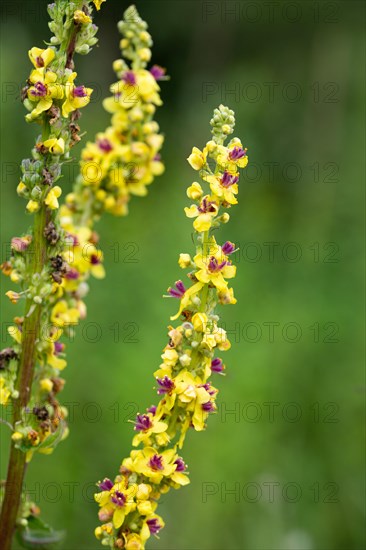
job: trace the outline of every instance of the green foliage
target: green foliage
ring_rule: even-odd
[[[361,111],[363,107],[361,3],[339,3],[338,23],[326,23],[325,3],[319,2],[323,15],[320,23],[314,23],[312,2],[297,2],[305,15],[293,24],[278,16],[271,25],[264,16],[256,22],[228,16],[226,24],[218,14],[204,21],[200,2],[159,2],[154,0],[137,4],[155,39],[154,60],[168,67],[172,77],[158,120],[166,136],[163,157],[168,170],[151,189],[148,199],[135,202],[128,219],[110,219],[99,228],[108,276],[105,282],[94,281],[88,304],[88,318],[69,347],[64,401],[74,403],[69,437],[52,458],[37,456],[29,470],[28,489],[39,493],[43,517],[68,531],[64,548],[99,549],[92,532],[95,522],[95,505],[92,498],[94,480],[100,472],[113,476],[121,456],[129,452],[132,427],[128,420],[156,398],[151,391],[152,373],[158,366],[165,339],[164,321],[174,312],[172,303],[161,298],[169,284],[181,275],[177,262],[178,251],[191,249],[182,209],[186,204],[185,189],[192,172],[184,160],[189,154],[193,135],[197,144],[204,144],[206,123],[213,107],[222,100],[234,108],[237,119],[236,131],[247,147],[251,165],[258,166],[240,186],[240,203],[226,236],[242,248],[235,288],[238,305],[225,309],[226,328],[235,331],[237,322],[248,329],[247,336],[235,342],[226,357],[227,375],[217,400],[225,403],[205,433],[192,437],[185,454],[193,482],[184,490],[168,496],[161,506],[167,525],[155,547],[183,550],[195,548],[242,550],[285,549],[358,550],[365,546],[362,524],[363,502],[362,420],[364,411],[361,357],[363,308],[358,294],[362,281],[361,247],[363,196],[360,160],[364,154]],[[101,97],[105,97],[113,77],[109,62],[118,55],[116,21],[121,17],[121,3],[107,0],[100,18],[100,46],[86,59],[79,77],[83,82],[98,70]],[[31,26],[15,16],[7,19],[2,38],[8,53],[2,60],[2,82],[14,82],[14,66],[19,77],[28,73],[28,63],[22,56],[46,27],[46,20]],[[2,187],[3,242],[24,228],[23,208],[15,194],[17,175],[9,173]],[[32,144],[32,129],[6,132],[2,156],[17,165]],[[95,100],[82,120],[90,138],[108,123],[109,117]],[[8,101],[1,104],[3,131],[23,119],[23,108],[8,91]],[[243,489],[249,482],[262,486],[262,497],[255,501],[255,485],[236,502],[235,494],[224,497],[220,486]],[[281,336],[284,325],[297,321],[303,333],[298,342],[290,343]],[[297,81],[303,98],[292,103],[282,98],[284,84]],[[303,493],[297,502],[289,503],[281,496],[285,484],[298,483]],[[249,101],[244,85],[257,82],[263,98]],[[292,250],[284,248],[288,242],[297,242],[303,255],[296,261],[288,261]],[[280,495],[269,503],[267,482],[279,483]],[[328,81],[337,83],[336,103],[326,101]],[[303,415],[296,423],[288,420],[295,411],[284,407],[296,401]],[[264,82],[279,82],[273,103],[268,98]],[[269,341],[267,322],[278,322],[273,343]],[[15,307],[3,302],[3,319],[10,319]],[[214,82],[213,92],[202,101],[203,85]],[[302,172],[295,182],[289,163],[298,163]],[[267,242],[277,243],[273,260],[269,259]],[[267,402],[279,403],[271,422]],[[2,444],[2,475],[5,471],[7,448]],[[209,482],[215,494],[203,496]],[[328,321],[340,327],[334,336]],[[255,343],[256,327],[263,332]],[[273,177],[267,163],[275,163]],[[257,409],[263,416],[253,421]],[[235,88],[242,92],[237,102]],[[319,82],[320,100],[315,94]],[[99,333],[91,324],[99,324]]]

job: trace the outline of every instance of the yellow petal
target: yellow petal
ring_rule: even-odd
[[[115,529],[118,529],[123,523],[125,516],[125,512],[123,508],[121,506],[114,511],[113,518],[113,525]]]
[[[105,1],[107,0],[93,0],[94,4],[95,5],[97,10],[100,10],[101,6],[101,4]]]
[[[212,215],[211,215],[207,213],[205,214],[200,214],[196,219],[193,224],[194,229],[199,232],[204,232],[209,230],[212,224]]]

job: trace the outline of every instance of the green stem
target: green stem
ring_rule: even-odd
[[[29,298],[26,304],[26,314],[23,325],[22,338],[22,350],[19,362],[16,384],[16,388],[19,393],[19,398],[13,401],[13,424],[15,428],[17,422],[21,420],[23,410],[28,404],[31,390],[36,359],[36,345],[39,338],[40,329],[41,305],[36,305],[32,312],[33,303]],[[0,517],[1,533],[1,550],[9,550],[16,524],[26,466],[26,457],[25,453],[16,448],[12,441],[3,503]],[[32,258],[32,273],[41,273],[47,258],[47,243],[44,236],[44,228],[46,224],[46,208],[44,204],[35,215],[34,226],[34,235],[31,248]]]
[[[39,339],[42,305],[36,305],[31,300],[27,300],[25,309],[26,314],[23,325],[22,340],[22,349],[17,372],[16,388],[19,393],[18,399],[14,400],[13,425],[21,419],[23,412],[29,401],[34,374],[36,359],[36,346]],[[15,447],[12,441],[10,453],[4,499],[2,505],[0,519],[1,539],[1,550],[10,550],[16,525],[26,467],[26,454]],[[46,207],[43,203],[40,210],[35,213],[33,241],[29,251],[33,255],[32,260],[31,274],[42,273],[47,260],[47,242],[44,236],[44,231],[47,221],[47,214]],[[75,50],[76,38],[80,26],[71,27],[66,40],[61,46],[59,52],[61,60],[64,54],[64,68],[73,68],[73,55]],[[48,139],[50,131],[49,124],[45,117],[42,129],[42,140]]]

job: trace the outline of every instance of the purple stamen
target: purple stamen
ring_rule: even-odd
[[[80,244],[78,239],[77,236],[70,233],[68,233],[67,236],[68,239],[72,239],[73,243],[73,246],[79,246],[79,244]]]
[[[214,412],[216,410],[214,404],[210,401],[208,401],[208,402],[201,405],[202,409],[206,412]]]
[[[166,394],[170,394],[174,387],[175,387],[174,382],[175,381],[171,380],[167,375],[163,377],[165,378],[156,378],[157,382],[160,387],[158,388],[157,393],[160,395]]]
[[[148,464],[149,464],[150,468],[155,471],[164,469],[162,456],[156,454],[151,457]]]
[[[41,56],[37,56],[35,60],[36,62],[37,67],[44,67],[44,61],[42,57]]]
[[[221,359],[219,358],[214,358],[211,363],[211,370],[214,372],[221,373],[224,369],[223,363]]]
[[[113,486],[113,482],[108,478],[106,478],[101,482],[99,484],[99,488],[103,491],[109,491],[111,490]]]
[[[159,532],[162,526],[159,523],[157,518],[153,518],[146,521],[147,524],[149,528],[151,534],[155,535],[156,534]]]
[[[127,84],[133,86],[136,84],[136,79],[135,75],[133,71],[126,71],[123,77],[123,79],[126,83]]]
[[[224,243],[222,247],[222,251],[225,255],[229,255],[233,253],[235,250],[235,245],[229,241],[228,241]]]
[[[92,265],[97,265],[101,263],[99,258],[96,254],[92,254],[90,258],[90,261]]]
[[[177,465],[176,471],[178,472],[182,472],[185,471],[186,467],[186,466],[182,458],[178,457],[176,461],[173,463]]]
[[[155,415],[157,408],[155,405],[153,405],[147,409],[147,412],[152,414]]]
[[[164,77],[166,70],[166,69],[160,66],[156,65],[154,65],[150,70],[150,72],[156,80],[160,80]]]
[[[229,158],[234,161],[246,156],[246,150],[238,146],[236,146],[230,151],[229,156]]]
[[[73,89],[73,96],[76,97],[80,98],[88,96],[86,90],[84,86],[78,86]]]
[[[126,497],[122,492],[118,491],[117,491],[113,494],[115,495],[111,497],[111,501],[117,506],[119,507],[123,507],[126,501]]]
[[[221,179],[221,182],[224,187],[230,187],[231,185],[236,184],[239,180],[239,176],[236,176],[232,175],[226,171],[225,171]]]
[[[33,96],[40,97],[44,97],[47,93],[47,88],[41,81],[35,83],[33,88],[31,89],[31,93]]]
[[[216,393],[216,391],[211,389],[211,385],[208,381],[208,383],[201,385],[198,387],[203,387],[207,392],[208,393],[212,396]]]
[[[216,210],[216,203],[213,201],[209,201],[205,198],[204,197],[198,209],[200,213],[204,213],[215,212]]]
[[[215,273],[220,271],[224,268],[227,263],[228,262],[224,261],[219,264],[217,260],[214,256],[211,256],[210,259],[208,266],[208,270],[212,273]]]
[[[64,345],[63,343],[56,341],[58,342],[54,342],[54,353],[57,355],[63,351],[65,346]]]
[[[107,138],[104,138],[97,141],[98,147],[103,151],[109,153],[113,148],[111,144]]]
[[[71,280],[75,280],[79,278],[80,275],[76,268],[70,268],[66,274],[66,278]]]
[[[176,281],[175,286],[176,288],[169,287],[168,290],[169,295],[176,298],[180,298],[185,294],[186,290],[184,285],[182,281],[180,280],[178,281]]]
[[[152,427],[152,423],[148,415],[142,414],[138,414],[136,418],[136,420],[134,428],[136,431],[145,431],[151,428]]]

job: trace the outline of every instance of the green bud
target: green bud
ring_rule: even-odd
[[[212,131],[213,138],[216,143],[221,144],[225,141],[226,137],[234,132],[235,120],[234,112],[227,107],[221,104],[219,107],[214,110],[214,113],[210,123],[212,127]]]
[[[31,198],[34,200],[40,199],[42,192],[39,186],[36,185],[32,190],[31,193]],[[39,176],[37,175],[33,175],[32,178],[36,176],[39,178]]]
[[[87,45],[89,44],[82,44],[84,45],[76,46],[75,50],[78,54],[83,55],[85,55],[89,53],[90,49],[91,48]]]

